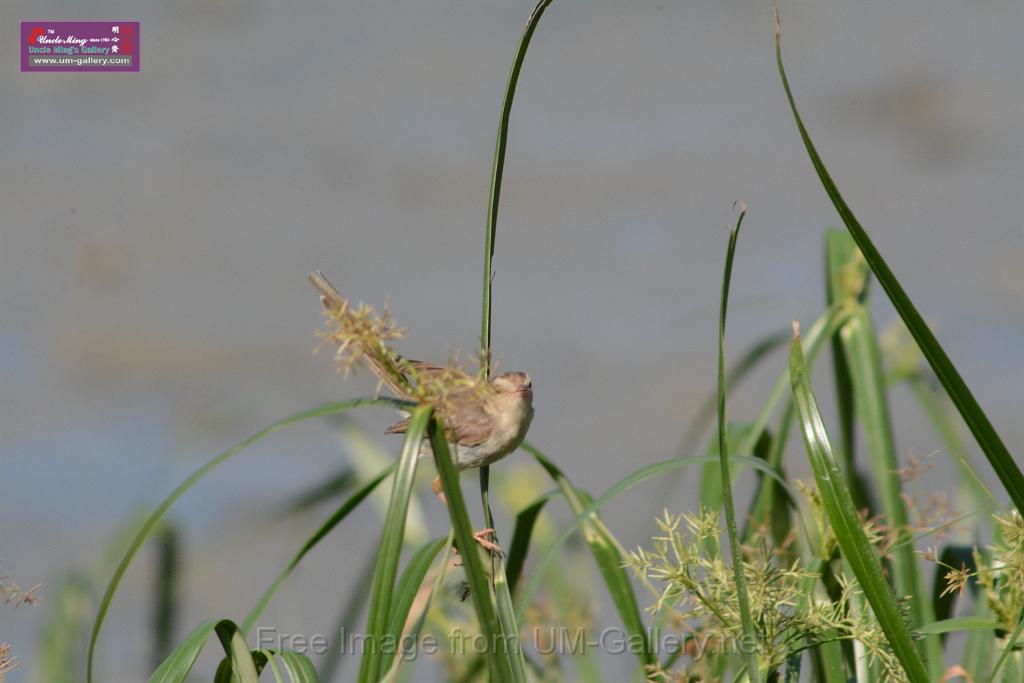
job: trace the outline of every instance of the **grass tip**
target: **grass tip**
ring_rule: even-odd
[[[792,323],[793,332],[793,336],[794,340],[798,340],[800,337],[800,326],[798,320],[793,320]]]

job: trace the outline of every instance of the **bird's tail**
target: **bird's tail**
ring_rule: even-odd
[[[332,311],[339,311],[346,306],[347,301],[327,279],[320,270],[308,274],[309,281],[320,294],[320,300],[325,309]]]
[[[408,398],[410,394],[409,381],[402,367],[403,358],[389,348],[383,355],[381,351],[382,343],[368,344],[363,340],[364,352],[359,355],[359,359],[373,372],[375,376],[399,398]],[[309,281],[320,294],[320,302],[329,313],[339,313],[347,308],[348,301],[319,270],[308,275]]]

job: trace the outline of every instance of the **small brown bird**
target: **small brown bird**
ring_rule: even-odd
[[[409,398],[410,379],[401,368],[410,368],[410,373],[419,383],[441,380],[452,387],[446,391],[444,399],[437,407],[438,414],[448,429],[453,445],[453,458],[458,469],[462,470],[490,465],[515,451],[525,438],[534,413],[532,405],[533,394],[531,376],[522,372],[505,372],[484,383],[460,370],[423,362],[403,359],[397,356],[382,361],[380,353],[362,353],[360,357],[376,376],[400,398]],[[348,302],[319,271],[309,275],[310,281],[319,292],[322,304],[330,312],[338,313],[346,309]],[[387,434],[406,433],[409,421],[408,416],[386,429]],[[476,533],[477,540],[488,550],[501,550],[483,537],[494,532],[491,528]],[[439,478],[435,478],[432,489],[444,501]],[[421,447],[421,456],[432,452],[426,439]]]

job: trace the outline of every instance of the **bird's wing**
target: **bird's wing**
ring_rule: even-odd
[[[385,430],[385,434],[395,434],[406,433],[411,418],[407,416],[390,426]]]
[[[450,399],[444,415],[446,424],[454,425],[456,443],[463,446],[477,446],[484,442],[491,436],[494,426],[494,417],[485,410],[484,404],[479,395],[471,390],[467,390],[464,396],[453,395]]]
[[[484,410],[482,403],[477,397],[467,395],[461,400],[455,396],[442,417],[447,425],[455,424],[454,442],[463,446],[477,446],[487,440],[491,435],[493,427],[493,417]],[[395,434],[406,433],[410,421],[410,417],[405,417],[390,426],[385,430],[385,434]]]

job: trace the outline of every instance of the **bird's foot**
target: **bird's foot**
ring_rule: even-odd
[[[491,553],[495,553],[501,556],[504,556],[504,551],[499,545],[488,538],[493,536],[495,532],[493,528],[488,528],[475,532],[473,535],[474,539],[486,550]]]

